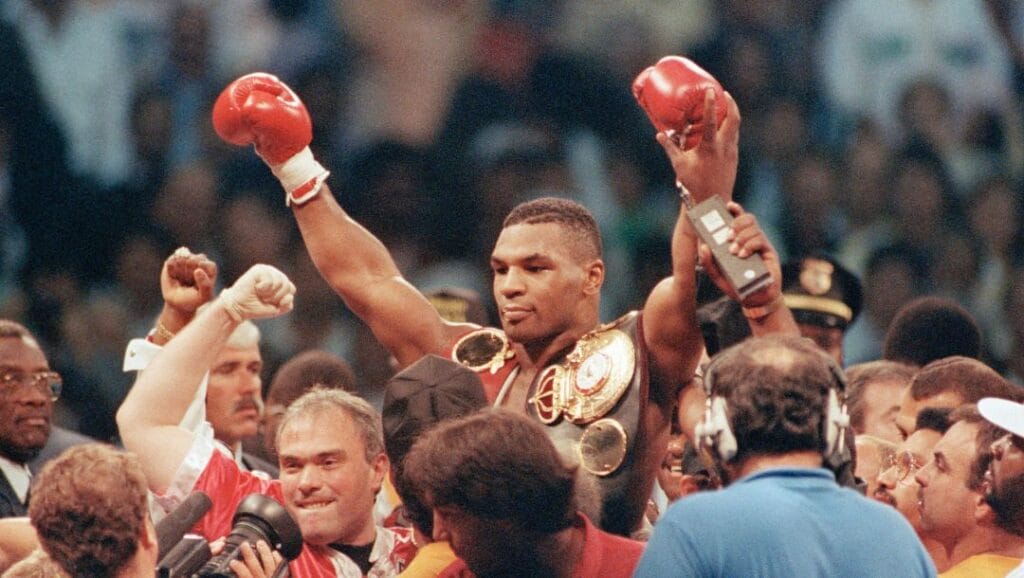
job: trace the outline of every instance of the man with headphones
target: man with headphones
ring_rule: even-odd
[[[710,361],[703,378],[708,397],[705,414],[695,431],[700,445],[714,460],[727,487],[721,491],[698,493],[676,502],[658,522],[635,574],[639,577],[676,575],[695,576],[935,576],[936,569],[908,523],[897,513],[837,484],[833,473],[823,465],[845,452],[845,431],[848,421],[843,400],[845,382],[839,365],[812,341],[802,337],[776,335],[753,338],[723,351]]]

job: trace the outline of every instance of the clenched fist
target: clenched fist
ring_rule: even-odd
[[[269,265],[258,264],[253,266],[240,277],[233,286],[221,292],[219,299],[231,317],[236,321],[276,317],[291,310],[294,303],[295,286],[283,272]]]

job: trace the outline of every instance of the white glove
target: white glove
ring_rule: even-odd
[[[283,272],[271,266],[263,264],[256,264],[243,274],[233,286],[222,291],[219,298],[229,315],[237,322],[249,319],[258,319],[276,317],[291,310],[294,303],[295,286]]]

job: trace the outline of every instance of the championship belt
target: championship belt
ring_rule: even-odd
[[[612,324],[605,325],[583,336],[562,363],[549,366],[539,374],[533,395],[529,400],[541,421],[548,426],[563,417],[575,424],[582,425],[587,424],[609,413],[628,388],[632,380],[636,362],[635,347],[629,336]]]
[[[556,446],[572,449],[585,475],[593,476],[601,499],[600,528],[626,537],[637,527],[650,494],[654,471],[646,467],[644,456],[637,455],[647,442],[643,423],[648,395],[646,367],[639,312],[632,312],[611,323],[606,324],[583,336],[564,360],[543,369],[531,385],[527,411],[545,425]]]

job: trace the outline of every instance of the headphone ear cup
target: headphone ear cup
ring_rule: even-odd
[[[839,396],[836,388],[829,388],[826,412],[824,417],[826,430],[826,447],[825,452],[826,458],[843,451],[845,444],[845,430],[849,425],[849,417],[845,405],[841,405],[839,401]]]
[[[737,442],[728,422],[727,405],[724,398],[717,396],[712,396],[707,403],[704,419],[695,427],[695,433],[703,446],[707,448],[724,463],[729,461],[737,454]]]
[[[724,463],[729,462],[736,454],[738,449],[737,445],[737,441],[731,429],[728,419],[727,410],[727,406],[725,398],[716,396],[712,402],[712,411],[718,433],[717,438],[717,453]]]
[[[704,415],[700,421],[696,425],[694,429],[697,445],[714,453],[714,432],[712,432],[710,427],[711,419],[710,403],[706,403]]]

